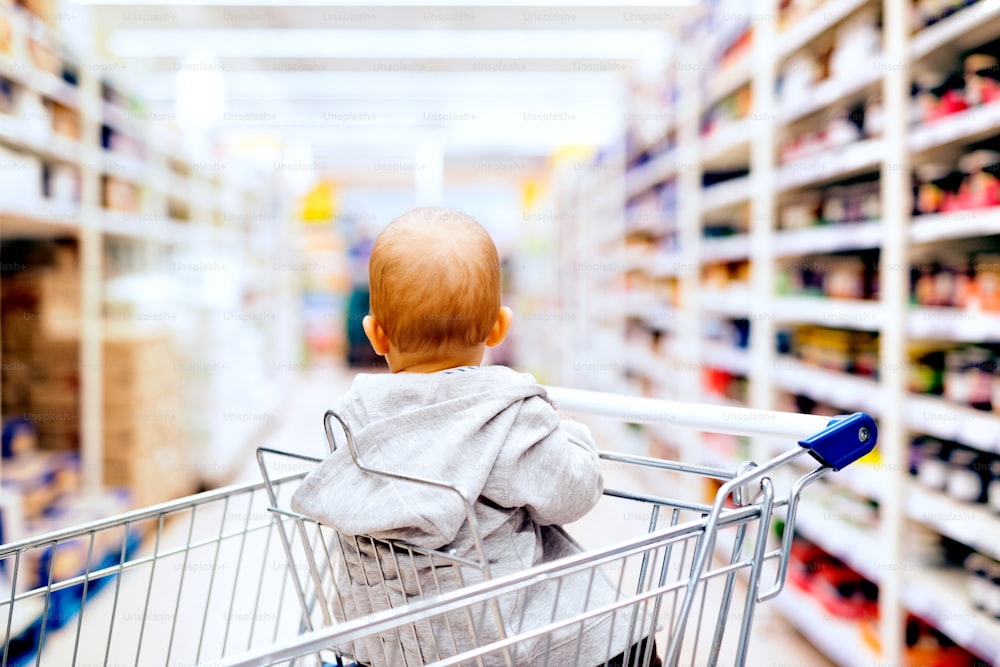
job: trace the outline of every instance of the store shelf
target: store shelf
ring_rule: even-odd
[[[967,594],[967,578],[964,570],[956,569],[918,569],[907,574],[902,593],[902,602],[910,611],[938,628],[960,646],[995,665],[1000,664],[1000,622],[973,607]]]
[[[701,212],[706,213],[712,213],[747,203],[750,197],[751,189],[749,176],[744,176],[725,181],[702,189],[701,196]]]
[[[749,289],[742,287],[734,287],[726,289],[702,289],[699,293],[699,301],[702,308],[707,312],[738,317],[746,317],[753,302]]]
[[[745,375],[749,374],[750,360],[748,350],[721,343],[706,342],[701,345],[701,361],[702,365],[723,370],[735,375]]]
[[[880,302],[871,300],[842,300],[803,296],[784,296],[775,298],[775,320],[782,322],[798,322],[846,329],[872,331],[879,329],[882,320]]]
[[[775,386],[787,392],[804,395],[849,411],[864,411],[877,418],[882,412],[883,404],[881,390],[878,383],[872,379],[853,376],[841,372],[809,366],[795,359],[780,357],[776,363],[774,376]]]
[[[672,150],[657,156],[648,162],[629,171],[625,178],[625,199],[630,199],[655,186],[671,177],[677,171],[677,152]]]
[[[835,513],[821,510],[808,502],[801,502],[796,519],[796,531],[808,540],[838,559],[870,581],[877,583],[882,576],[878,568],[881,561],[879,553],[880,538],[877,533],[860,529],[851,525]]]
[[[952,53],[959,53],[995,38],[1000,31],[1000,4],[989,0],[982,0],[976,4],[957,12],[951,16],[920,31],[911,38],[909,46],[910,56],[913,61],[918,61],[931,55],[940,50],[946,50]]]
[[[776,257],[785,257],[812,254],[828,253],[876,248],[881,245],[883,234],[882,221],[869,221],[861,223],[852,223],[837,225],[828,225],[797,229],[781,230],[776,232],[774,238],[774,253]]]
[[[65,137],[50,133],[37,137],[33,136],[27,124],[11,117],[0,114],[0,143],[8,145],[15,149],[32,153],[44,159],[74,165],[80,163],[81,149],[80,143]]]
[[[1000,415],[954,404],[940,398],[930,396],[910,395],[906,402],[906,421],[911,429],[942,439],[957,441],[984,451],[1000,453]]]
[[[104,233],[124,238],[143,240],[156,238],[155,231],[162,223],[142,214],[117,211],[103,211],[101,215],[101,229]]]
[[[127,155],[117,154],[103,150],[98,152],[93,164],[104,174],[140,186],[146,186],[150,180],[146,162],[135,157]]]
[[[884,142],[880,139],[867,139],[815,154],[778,167],[775,177],[778,192],[795,188],[810,186],[843,179],[878,169],[884,155]]]
[[[625,363],[627,370],[633,374],[650,380],[655,383],[661,383],[670,379],[675,373],[669,366],[668,362],[662,357],[647,348],[630,347],[626,352]]]
[[[43,201],[41,203],[33,204],[30,211],[0,211],[0,237],[42,238],[68,234],[74,234],[80,229],[80,213],[78,205],[70,203]]]
[[[863,97],[868,90],[881,82],[883,73],[873,66],[864,70],[849,78],[830,79],[817,84],[800,99],[779,103],[777,115],[779,124],[788,124],[835,104],[852,102]]]
[[[933,529],[941,534],[971,547],[995,559],[1000,560],[1000,517],[984,505],[960,502],[943,493],[929,489],[912,480],[907,487],[906,511],[909,518]]]
[[[703,171],[710,171],[716,169],[731,169],[741,167],[745,168],[749,164],[750,156],[750,143],[752,136],[752,122],[745,120],[741,120],[729,124],[722,128],[715,131],[704,139],[701,148],[701,161]]]
[[[750,238],[748,234],[740,234],[729,237],[711,238],[702,240],[702,250],[701,254],[703,262],[715,262],[734,261],[748,258],[750,253]]]
[[[713,74],[709,83],[706,87],[704,101],[702,108],[706,111],[724,97],[734,92],[741,87],[750,83],[752,71],[752,58],[746,57],[739,60],[739,62]]]
[[[971,108],[959,113],[914,128],[909,135],[908,144],[912,153],[919,154],[928,150],[951,144],[967,144],[996,135],[1000,124],[1000,103],[995,103]]]
[[[660,251],[653,254],[647,269],[649,275],[654,278],[658,278],[675,277],[679,275],[690,261],[680,252],[664,252]]]
[[[772,601],[765,604],[774,604],[783,615],[812,643],[818,648],[832,661],[841,667],[871,667],[882,663],[877,655],[873,653],[863,641],[858,624],[849,620],[833,616],[825,611],[815,600],[788,581],[780,594]]]
[[[994,235],[1000,235],[1000,209],[989,209],[941,214],[925,215],[914,218],[910,223],[909,234],[910,241],[915,244],[922,243],[926,244],[957,239]]]
[[[778,36],[776,47],[778,57],[782,59],[787,57],[806,46],[815,39],[833,28],[841,21],[865,5],[870,0],[828,0],[807,16],[794,24]]]
[[[922,307],[911,309],[908,319],[908,331],[911,339],[941,339],[950,341],[975,343],[1000,340],[1000,313],[984,313],[956,308],[939,308]]]

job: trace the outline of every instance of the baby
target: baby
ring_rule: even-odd
[[[596,447],[586,426],[559,418],[544,389],[532,377],[501,366],[480,366],[486,349],[502,343],[512,323],[512,310],[501,305],[500,264],[495,246],[487,231],[466,214],[439,208],[416,208],[393,221],[376,239],[370,261],[371,314],[364,319],[363,328],[374,350],[385,358],[392,374],[358,374],[350,391],[333,406],[353,432],[362,459],[368,466],[443,481],[462,487],[475,501],[475,510],[492,577],[504,576],[581,551],[559,526],[583,517],[598,501],[604,488]],[[345,447],[340,447],[308,475],[292,499],[292,509],[336,528],[343,535],[395,540],[478,560],[462,503],[455,494],[428,486],[366,473],[355,466]],[[627,648],[633,665],[646,644],[629,637],[630,612],[603,615],[519,644],[513,650],[518,665],[574,665],[621,664]],[[615,587],[603,577],[582,576],[498,599],[507,633],[523,631],[548,623],[557,603],[563,617],[614,602]],[[348,619],[404,604],[418,591],[436,591],[441,584],[427,560],[413,582],[395,582],[390,598],[369,580],[387,554],[370,547],[346,550],[336,580]],[[418,624],[414,634],[387,635],[355,644],[353,651],[358,662],[376,667],[423,664],[475,647],[470,638],[440,641],[437,630]],[[486,620],[480,634],[488,641],[499,637]]]

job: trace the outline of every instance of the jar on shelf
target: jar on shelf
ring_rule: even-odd
[[[911,467],[920,483],[930,489],[942,491],[947,487],[949,471],[948,460],[948,449],[942,442],[935,439],[926,438],[915,441],[911,453]]]
[[[957,501],[969,503],[978,503],[984,499],[987,484],[986,477],[986,465],[982,458],[981,453],[970,449],[956,449],[949,457],[946,487],[947,494]]]
[[[968,366],[965,348],[956,348],[945,353],[945,368],[943,381],[944,399],[959,405],[967,404],[969,395],[966,371]]]
[[[1000,170],[1000,152],[988,150],[977,150],[963,156],[959,162],[959,170],[965,174],[965,178],[959,190],[958,197],[959,208],[966,209],[986,208],[1000,205],[1000,179],[997,174]]]
[[[992,583],[989,577],[990,571],[991,559],[982,554],[974,552],[966,558],[963,565],[968,577],[967,582],[967,593],[973,607],[984,612],[987,608],[991,591]]]
[[[966,57],[964,61],[965,89],[965,102],[971,106],[987,104],[1000,98],[1000,65],[994,55],[986,53],[975,53]]]
[[[967,366],[966,373],[968,394],[967,399],[968,404],[979,410],[988,411],[992,410],[992,383],[996,366],[996,360],[991,351],[985,348],[973,347],[967,353]]]
[[[993,255],[981,254],[976,257],[973,265],[974,279],[970,284],[962,304],[967,309],[978,311],[1000,311],[1000,255]]]

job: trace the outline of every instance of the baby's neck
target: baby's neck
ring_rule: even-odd
[[[456,353],[434,358],[411,355],[404,355],[391,351],[386,356],[390,369],[394,373],[406,372],[411,373],[431,373],[458,367],[469,366],[476,366],[481,365],[485,349],[484,344],[473,348]]]

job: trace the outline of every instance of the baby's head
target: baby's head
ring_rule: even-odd
[[[468,215],[448,209],[427,207],[411,210],[390,223],[374,242],[369,267],[372,314],[364,320],[364,328],[376,352],[385,356],[392,371],[432,371],[460,365],[479,365],[486,347],[499,344],[506,335],[511,319],[511,310],[501,307],[500,264],[496,247],[486,230]]]

